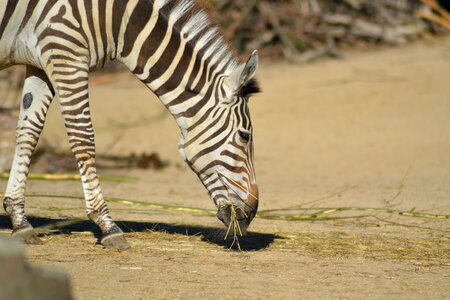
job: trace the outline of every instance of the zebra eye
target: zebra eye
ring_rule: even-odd
[[[249,142],[251,135],[251,133],[247,131],[239,130],[238,132],[240,137],[243,141],[247,143],[248,142]]]

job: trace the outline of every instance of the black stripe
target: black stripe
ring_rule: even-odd
[[[233,166],[231,166],[224,162],[220,160],[215,160],[211,162],[198,172],[198,174],[202,174],[206,172],[210,168],[219,166],[223,167],[228,170],[235,173],[241,173],[239,172],[235,172],[237,171],[235,167]]]
[[[82,21],[78,5],[77,0],[68,0],[72,9],[72,13],[74,17],[77,21],[80,24],[82,24]],[[77,31],[83,36],[85,41],[86,41],[86,44],[88,44],[88,38],[86,34],[85,30],[80,30],[82,29],[74,26],[72,25],[74,24],[70,24],[71,29],[72,28],[76,28],[81,29]],[[63,23],[67,26],[69,26],[70,25],[65,23],[70,23],[68,22]],[[81,27],[83,25],[81,25],[79,26]]]
[[[204,56],[205,53],[210,46],[214,43],[215,39],[216,38],[211,38],[208,43],[205,44],[201,49],[197,51],[196,60],[195,64],[188,82],[186,86],[191,89],[197,91],[199,91],[198,87],[198,83],[196,87],[192,87],[193,82],[197,76],[200,71],[201,61]],[[207,67],[207,62],[208,62],[210,58],[209,58],[204,61],[203,68],[203,72]],[[197,42],[197,40],[193,39],[192,42]]]
[[[193,117],[201,108],[211,101],[211,96],[213,93],[215,88],[216,88],[212,83],[209,87],[207,92],[204,97],[193,106],[189,107],[187,110],[180,114],[183,116],[189,118]],[[215,101],[215,105],[220,100],[216,98]],[[215,78],[216,79],[218,75],[217,73],[213,81],[214,82],[216,82]]]
[[[38,3],[38,0],[30,0],[30,2],[29,2],[26,10],[25,15],[19,27],[18,33],[20,33],[26,25],[33,13],[35,8]]]
[[[196,127],[204,122],[205,122],[206,119],[209,118],[211,113],[215,107],[213,106],[207,110],[201,117],[197,122],[190,126],[187,130],[188,132],[193,130]]]
[[[209,126],[205,128],[199,133],[191,139],[184,144],[184,146],[185,148],[192,144],[194,142],[199,138],[205,134],[210,128],[210,126]],[[224,109],[217,119],[221,119],[221,118],[225,112],[225,110]],[[210,113],[206,114],[204,115],[210,115],[208,114]]]
[[[180,46],[181,42],[180,34],[173,28],[169,41],[166,47],[161,55],[155,64],[151,69],[151,71],[147,79],[144,80],[144,82],[149,83],[162,76],[167,69],[173,61],[178,50]],[[162,89],[163,92],[170,89]],[[180,73],[179,76],[183,76]],[[158,92],[157,95],[161,95]]]
[[[13,14],[18,3],[18,1],[8,1],[5,12],[3,16],[2,21],[0,24],[0,39],[1,39],[6,28],[10,19]]]
[[[121,55],[123,57],[127,57],[131,52],[135,42],[139,34],[144,28],[148,22],[151,16],[153,8],[153,5],[149,5],[149,1],[144,0],[140,0],[131,14],[128,21],[127,26],[124,33],[124,46]]]
[[[168,26],[168,22],[159,13],[158,19],[155,25],[154,29],[144,42],[138,56],[137,63],[137,67],[132,72],[136,74],[140,74],[143,72],[143,68],[150,57],[156,52],[165,36],[167,31]],[[143,81],[147,84],[148,82]]]
[[[208,153],[210,153],[217,149],[224,144],[224,143],[233,132],[231,130],[226,136],[214,144],[198,152],[190,161],[193,165],[197,159],[198,160],[201,156],[202,156]]]
[[[66,51],[77,57],[83,57],[82,53],[77,52],[75,51],[71,48],[54,42],[52,42],[47,44],[42,48],[41,53],[43,54],[47,51],[51,51],[57,49],[61,50]]]
[[[41,14],[38,19],[35,25],[35,29],[38,27],[48,14],[53,6],[57,3],[57,0],[48,0],[43,9],[41,10]]]
[[[94,48],[97,59],[99,58],[99,52],[97,39],[94,24],[94,20],[92,4],[91,0],[86,0],[84,1],[86,17],[87,17],[88,26],[92,36],[94,44]]]
[[[177,65],[173,73],[164,85],[160,88],[154,92],[158,95],[162,95],[177,88],[180,84],[189,66],[193,53],[193,49],[189,47],[185,47],[185,48],[181,57],[177,63]]]
[[[172,9],[176,4],[177,1],[169,1],[164,7],[160,8],[158,15],[158,19],[155,25],[154,29],[144,43],[140,51],[137,62],[137,68],[133,71],[135,74],[139,74],[143,72],[143,68],[147,62],[150,57],[156,52],[167,33],[168,25],[168,20]],[[150,82],[144,79],[143,83],[148,83]]]
[[[216,137],[216,136],[221,134],[223,132],[229,127],[230,123],[230,114],[228,114],[225,121],[221,127],[217,130],[215,131],[208,137],[199,144],[204,144]],[[214,126],[215,121],[214,123],[207,127],[209,127]]]
[[[70,35],[64,32],[50,27],[46,27],[38,37],[38,41],[43,40],[45,37],[50,36],[57,38],[60,38],[70,42],[75,45],[82,48],[86,48],[84,44],[77,39]]]
[[[105,64],[108,56],[107,50],[107,46],[108,40],[107,42],[106,25],[106,2],[105,0],[101,0],[98,5],[99,15],[98,17],[100,34],[102,42],[103,47],[103,51],[102,68]]]
[[[248,129],[248,123],[246,115],[247,115],[246,102],[244,101],[242,101],[239,106],[240,110],[239,113],[242,117],[242,123],[243,128]]]
[[[127,5],[127,1],[119,0],[115,0],[113,4],[112,13],[112,34],[114,42],[114,47],[117,51],[118,38],[123,17]],[[115,58],[117,55],[117,53],[115,53]]]

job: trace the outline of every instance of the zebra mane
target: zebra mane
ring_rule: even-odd
[[[189,40],[188,45],[193,49],[199,42],[205,49],[201,55],[208,57],[214,55],[217,61],[227,62],[224,65],[224,75],[228,76],[240,63],[235,54],[235,52],[225,40],[218,26],[211,19],[210,14],[206,11],[209,10],[208,5],[201,3],[195,0],[177,0],[173,1],[165,0],[153,0],[157,3],[162,6],[169,5],[171,6],[169,17],[176,20],[174,28],[185,38]],[[169,3],[174,1],[174,4]]]
[[[245,84],[240,88],[239,93],[238,92],[239,97],[244,97],[242,98],[248,99],[251,95],[256,94],[261,92],[261,89],[258,81],[254,78],[252,78]]]

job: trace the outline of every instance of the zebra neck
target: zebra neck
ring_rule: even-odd
[[[194,1],[189,0],[179,1],[168,1],[164,0],[146,1],[128,1],[124,14],[116,51],[118,60],[122,62],[145,84],[156,94],[172,114],[183,131],[196,122],[217,103],[218,99],[217,95],[224,77],[228,76],[238,64],[236,60],[215,27],[211,25],[206,14],[194,7]]]

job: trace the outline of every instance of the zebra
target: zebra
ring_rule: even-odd
[[[248,106],[249,96],[260,91],[255,75],[259,59],[256,49],[246,61],[239,60],[225,40],[218,27],[212,24],[206,11],[193,0],[5,0],[0,2],[0,70],[13,65],[26,65],[26,72],[16,133],[16,148],[3,204],[5,210],[11,219],[13,230],[12,234],[26,243],[40,243],[39,239],[25,215],[25,191],[31,158],[44,125],[47,112],[53,99],[57,98],[64,121],[70,146],[79,167],[88,218],[99,226],[102,233],[100,243],[108,248],[127,249],[129,245],[122,231],[113,220],[104,199],[96,171],[94,134],[89,107],[88,84],[89,72],[103,67],[109,62],[115,60],[123,64],[158,97],[172,115],[180,129],[178,147],[181,157],[197,175],[217,208],[217,218],[230,227],[232,205],[240,205],[236,216],[243,233],[257,213],[259,196],[254,166],[253,130]]]

